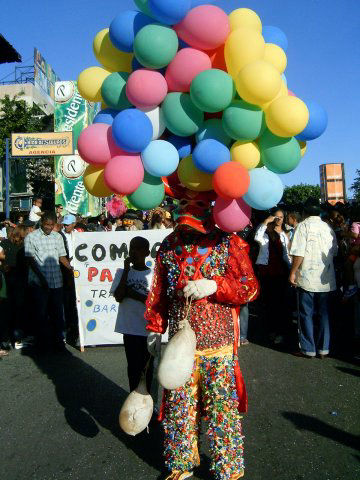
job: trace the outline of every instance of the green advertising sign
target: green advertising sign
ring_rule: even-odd
[[[54,131],[59,132],[72,131],[74,137],[75,155],[59,156],[55,156],[55,204],[61,204],[67,213],[96,216],[100,214],[102,210],[102,204],[101,199],[92,196],[88,194],[83,183],[83,174],[87,165],[77,153],[77,141],[79,136],[83,129],[91,123],[98,110],[97,105],[91,104],[82,98],[77,89],[76,81],[63,81],[55,83],[55,94]]]

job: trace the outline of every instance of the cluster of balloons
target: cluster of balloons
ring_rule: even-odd
[[[283,195],[283,185],[278,175],[290,172],[297,167],[306,149],[306,142],[320,136],[327,126],[327,114],[316,102],[304,102],[288,89],[285,75],[287,38],[278,27],[263,26],[257,14],[248,8],[239,8],[227,15],[221,8],[198,0],[134,0],[139,10],[125,10],[115,17],[108,28],[98,32],[93,43],[94,53],[101,66],[89,67],[78,76],[78,88],[84,99],[93,102],[102,102],[102,109],[92,124],[83,131],[78,140],[78,152],[89,165],[83,178],[87,191],[96,196],[108,196],[112,193],[126,195],[135,207],[145,210],[156,207],[162,202],[165,193],[164,180],[176,177],[176,181],[191,190],[201,192],[214,190],[218,196],[213,210],[218,226],[226,231],[240,230],[249,222],[251,208],[266,210],[277,204]]]

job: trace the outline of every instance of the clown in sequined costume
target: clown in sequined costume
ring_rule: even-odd
[[[169,326],[169,339],[178,331],[179,323],[185,316],[186,297],[190,292],[194,300],[190,308],[189,322],[196,336],[196,355],[191,379],[183,386],[175,390],[165,390],[161,412],[165,434],[164,450],[166,467],[170,470],[169,480],[181,480],[191,477],[193,468],[199,464],[198,444],[200,417],[204,416],[208,423],[207,433],[210,439],[211,461],[211,470],[216,480],[234,480],[244,476],[243,449],[243,437],[241,427],[241,413],[246,411],[247,405],[246,391],[237,359],[238,327],[236,308],[255,299],[258,293],[258,286],[248,254],[248,245],[236,235],[225,233],[216,228],[212,222],[209,207],[209,199],[203,194],[199,194],[186,190],[179,207],[176,230],[165,239],[158,252],[152,289],[147,302],[146,318],[148,322],[149,337],[164,333]]]

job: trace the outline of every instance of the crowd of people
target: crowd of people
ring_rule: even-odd
[[[356,207],[342,204],[321,206],[316,202],[310,201],[298,208],[277,208],[270,212],[254,212],[250,225],[237,234],[248,242],[250,254],[262,293],[258,300],[241,308],[239,319],[241,345],[246,345],[258,336],[260,328],[264,339],[276,348],[282,348],[304,358],[325,357],[340,344],[359,359],[360,337],[360,214]],[[42,211],[42,199],[35,198],[28,218],[19,214],[8,219],[2,218],[0,229],[0,356],[6,356],[11,349],[31,346],[36,340],[41,347],[60,349],[65,347],[64,340],[75,344],[77,336],[77,312],[74,279],[72,273],[72,235],[75,230],[82,232],[138,231],[150,229],[174,229],[174,210],[177,206],[170,201],[161,207],[147,212],[129,209],[120,217],[113,218],[103,214],[97,217],[82,217],[63,213],[62,205],[56,205],[55,213]],[[52,330],[52,342],[48,341],[50,323]],[[33,307],[28,309],[30,299]]]

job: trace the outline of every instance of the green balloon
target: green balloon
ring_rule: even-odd
[[[226,146],[228,146],[232,143],[232,139],[227,135],[223,128],[222,124],[222,120],[217,118],[213,118],[206,120],[196,134],[196,140],[198,144],[201,140],[210,139],[214,139],[222,143]]]
[[[225,109],[230,105],[234,98],[236,91],[234,82],[231,76],[222,70],[214,69],[209,69],[198,74],[191,83],[190,90],[190,95],[193,102],[198,108],[206,112],[212,113],[219,112]]]
[[[180,136],[190,136],[195,134],[203,124],[204,120],[204,113],[195,106],[192,101],[189,94],[176,92],[172,92],[167,95],[162,105],[162,113],[163,111],[166,126],[173,134]]]
[[[163,68],[169,64],[176,55],[178,48],[178,38],[176,32],[170,27],[158,24],[151,24],[142,28],[137,34],[134,41],[134,53],[137,60],[144,66],[148,68],[155,69]]]
[[[232,138],[236,140],[252,141],[262,135],[266,127],[265,118],[263,110],[258,106],[250,104],[242,100],[234,100],[231,104],[223,113],[222,121],[225,132]]]
[[[298,165],[301,159],[301,150],[298,141],[293,137],[289,138],[279,137],[273,134],[268,130],[266,130],[259,140],[259,144],[261,155],[261,159],[267,169],[279,174],[284,174],[293,171]]]
[[[125,72],[116,72],[109,75],[104,81],[101,88],[101,95],[106,105],[114,109],[121,110],[132,107],[132,105],[127,98],[126,93],[126,83],[128,79],[129,74]]]
[[[144,176],[144,180],[135,192],[127,196],[129,201],[139,210],[147,210],[152,209],[160,205],[164,199],[165,193],[165,188],[161,178],[153,176],[146,172],[145,172]]]
[[[134,0],[134,2],[140,11],[150,17],[153,18],[153,15],[150,8],[148,4],[149,2],[149,0]]]

